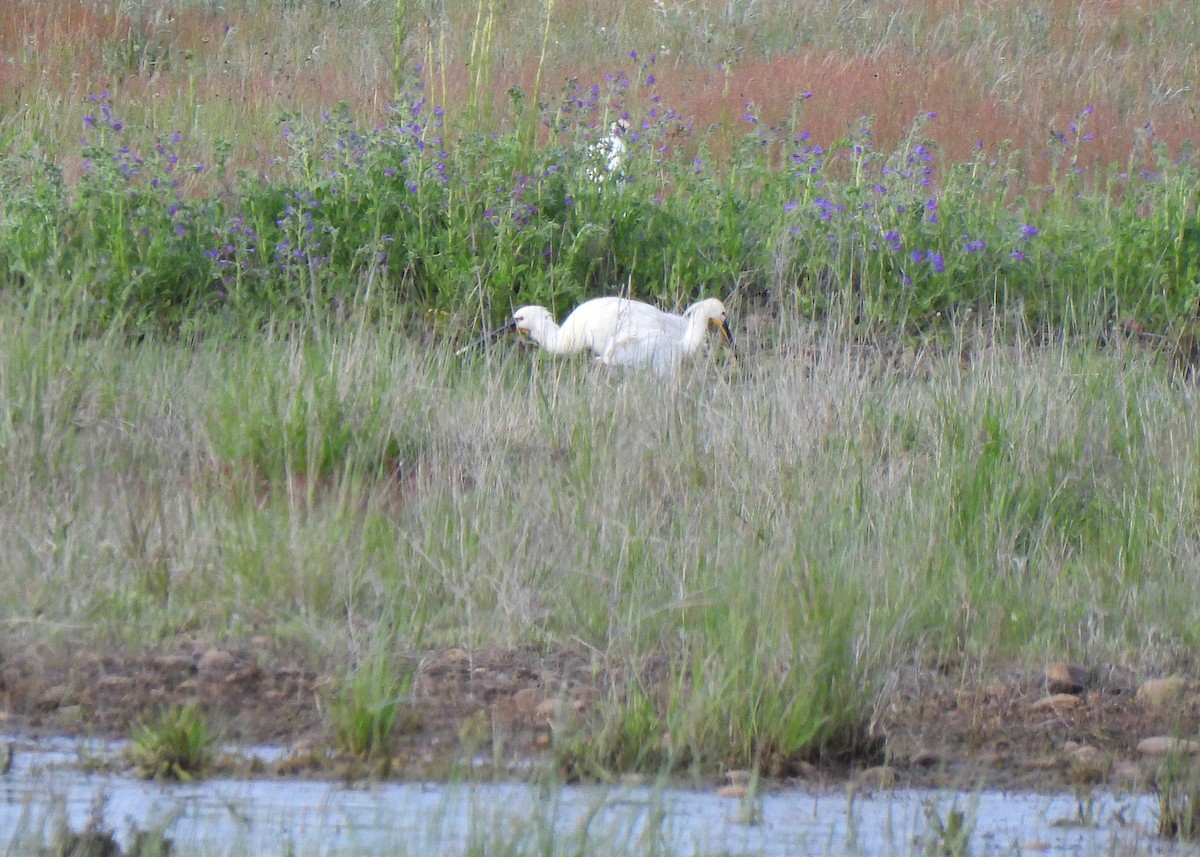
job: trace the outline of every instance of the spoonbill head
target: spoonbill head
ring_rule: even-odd
[[[719,299],[710,298],[702,300],[691,305],[684,311],[684,316],[691,320],[703,319],[703,325],[700,331],[700,338],[696,343],[692,350],[698,347],[703,338],[704,328],[712,328],[720,330],[726,342],[733,347],[733,337],[727,321],[727,312],[725,306]],[[691,333],[692,325],[689,325],[689,333]]]
[[[558,330],[558,326],[549,310],[543,306],[530,305],[521,307],[514,312],[512,318],[512,324],[518,332],[531,338],[540,345],[543,345],[548,336]]]

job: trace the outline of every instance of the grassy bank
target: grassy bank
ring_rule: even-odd
[[[793,320],[736,361],[702,366],[677,389],[501,345],[485,354],[456,359],[445,346],[428,348],[386,325],[346,324],[315,332],[157,344],[70,338],[57,325],[7,315],[0,348],[0,467],[9,490],[3,525],[3,618],[15,640],[66,638],[97,644],[150,644],[186,633],[222,641],[264,634],[308,648],[326,663],[352,666],[447,646],[569,648],[591,651],[599,674],[612,675],[585,730],[566,732],[559,749],[584,768],[757,763],[777,770],[813,752],[862,751],[873,707],[886,702],[889,677],[903,664],[936,662],[963,673],[1060,657],[1154,669],[1187,668],[1197,625],[1191,589],[1197,426],[1192,385],[1174,378],[1160,357],[1128,346],[994,344],[981,325],[957,330],[956,345],[894,351],[857,345]]]

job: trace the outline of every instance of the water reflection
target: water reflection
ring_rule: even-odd
[[[523,854],[806,855],[952,853],[957,846],[974,855],[1200,854],[1200,850],[1155,839],[1156,805],[1153,797],[1094,793],[1088,796],[937,792],[914,790],[879,791],[850,798],[844,789],[779,791],[760,797],[751,808],[736,800],[685,789],[577,786],[547,791],[521,784],[375,783],[356,785],[301,781],[216,779],[182,786],[150,783],[119,774],[85,772],[78,762],[121,752],[118,745],[19,741],[12,771],[0,780],[0,853],[13,854],[46,841],[57,817],[80,830],[95,813],[126,849],[136,831],[165,827],[177,854],[282,855],[448,855],[469,851]]]

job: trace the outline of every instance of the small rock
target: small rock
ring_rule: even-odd
[[[154,659],[155,666],[165,671],[177,671],[191,673],[195,667],[191,656],[180,654],[169,654],[159,656]]]
[[[940,755],[934,750],[927,748],[922,748],[914,752],[910,758],[910,763],[916,766],[925,767],[931,767],[940,763],[941,759]]]
[[[1136,692],[1136,699],[1149,707],[1158,708],[1180,701],[1187,690],[1187,682],[1182,676],[1172,676],[1164,678],[1146,680]]]
[[[805,779],[817,779],[821,776],[819,769],[811,763],[806,761],[801,761],[795,765],[793,773],[797,777]]]
[[[1059,662],[1048,665],[1045,669],[1045,682],[1047,690],[1052,694],[1078,694],[1084,690],[1089,680],[1089,671],[1083,666],[1067,662]]]
[[[234,662],[233,656],[227,652],[220,649],[212,648],[203,652],[198,659],[196,665],[198,670],[202,673],[227,670]]]
[[[306,736],[292,743],[287,749],[288,755],[300,755],[311,754],[323,751],[324,746],[321,740],[314,736]]]
[[[577,727],[579,723],[578,708],[569,700],[560,697],[558,698],[546,699],[539,703],[534,711],[533,719],[536,723],[548,725],[554,733],[564,735],[572,733]]]
[[[740,799],[745,797],[749,794],[749,790],[746,785],[730,784],[717,789],[715,793],[717,797],[734,798]]]
[[[1192,755],[1200,753],[1200,742],[1168,736],[1155,736],[1144,739],[1137,744],[1137,753],[1145,756],[1158,757],[1174,754],[1181,755]]]
[[[1055,756],[1042,756],[1028,758],[1021,762],[1020,766],[1021,770],[1031,772],[1037,772],[1053,770],[1059,766],[1059,759]]]
[[[60,706],[54,713],[53,717],[55,724],[61,727],[73,726],[83,721],[85,714],[83,707],[77,704]]]
[[[513,706],[520,717],[530,719],[537,716],[544,698],[540,688],[527,687],[516,691],[512,697]]]
[[[1137,763],[1132,761],[1123,760],[1114,762],[1110,775],[1111,782],[1118,784],[1141,787],[1148,781],[1149,777],[1147,771]]]
[[[1074,763],[1089,764],[1098,762],[1103,758],[1100,750],[1093,746],[1085,744],[1074,744],[1075,746],[1068,749],[1064,744],[1064,751],[1069,759]],[[1073,744],[1076,742],[1067,742],[1067,744]]]
[[[731,769],[724,772],[725,781],[732,785],[748,785],[751,777],[751,772],[743,769]]]
[[[1038,700],[1031,705],[1031,709],[1036,710],[1040,710],[1049,709],[1053,711],[1059,711],[1066,710],[1077,707],[1082,700],[1079,696],[1068,693],[1055,693]]]
[[[470,654],[464,649],[455,647],[446,650],[437,658],[438,662],[442,664],[455,664],[466,663],[470,661]]]
[[[256,664],[253,664],[243,669],[230,673],[225,677],[224,682],[229,685],[242,684],[253,684],[258,682],[262,676],[262,670]]]
[[[887,788],[895,784],[898,774],[894,767],[886,765],[877,765],[866,769],[860,773],[857,779],[858,783],[864,786],[870,787]]]
[[[70,693],[69,688],[64,684],[52,686],[46,689],[37,697],[36,706],[42,710],[52,710],[61,707]]]

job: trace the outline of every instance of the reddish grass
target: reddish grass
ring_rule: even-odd
[[[683,60],[677,50],[655,70],[663,103],[693,119],[697,128],[721,127],[711,146],[720,156],[749,128],[741,117],[751,102],[763,122],[779,125],[794,112],[815,141],[828,145],[871,116],[874,142],[885,151],[902,139],[919,113],[938,112],[922,131],[952,162],[970,158],[980,144],[991,153],[1007,144],[1026,153],[1030,182],[1041,182],[1049,169],[1050,132],[1065,131],[1086,105],[1096,107],[1085,129],[1096,137],[1079,151],[1081,166],[1127,162],[1141,128],[1151,122],[1159,140],[1175,150],[1200,132],[1188,98],[1163,98],[1151,105],[1145,94],[1147,75],[1175,89],[1200,76],[1200,60],[1184,43],[1164,34],[1148,51],[1139,46],[1157,10],[1153,0],[1053,0],[1042,7],[1051,50],[1025,64],[995,69],[1004,50],[939,37],[920,50],[881,42],[868,51],[808,48],[769,57],[723,49],[722,57],[742,56],[730,65],[719,65],[712,54]],[[386,65],[355,67],[363,48],[328,19],[314,19],[314,40],[324,43],[325,53],[315,57],[278,39],[278,21],[251,4],[220,13],[201,3],[132,17],[125,5],[119,14],[84,0],[10,0],[11,13],[0,20],[0,111],[20,114],[38,99],[77,105],[78,116],[58,116],[68,151],[90,94],[108,89],[132,123],[153,104],[177,104],[202,117],[187,142],[199,151],[213,143],[205,136],[204,114],[229,115],[231,104],[245,122],[210,130],[233,138],[235,165],[259,166],[278,144],[273,118],[286,109],[316,112],[344,101],[366,123],[380,119],[391,93],[391,74]],[[983,8],[960,0],[889,0],[878,15],[916,15],[961,26],[991,14],[997,27],[1026,7],[997,0]],[[653,12],[609,0],[555,0],[556,32],[607,21],[632,29],[653,24]],[[508,88],[515,83],[532,93],[541,38],[527,37],[520,50],[497,49],[490,87],[497,117],[505,114]],[[462,53],[469,37],[449,44],[446,69],[426,69],[428,93],[446,106],[451,127],[467,98],[471,79]],[[583,67],[567,45],[549,58],[542,74],[542,97],[552,101],[568,76],[589,84],[622,67],[634,77],[637,65],[624,54],[612,56],[609,68]],[[170,62],[160,67],[129,67],[127,48],[129,38],[159,40],[169,51]],[[763,0],[763,20],[795,13]],[[451,11],[469,34],[474,6]],[[814,95],[798,107],[798,95],[806,90]],[[534,21],[544,14],[541,7],[527,13]]]

